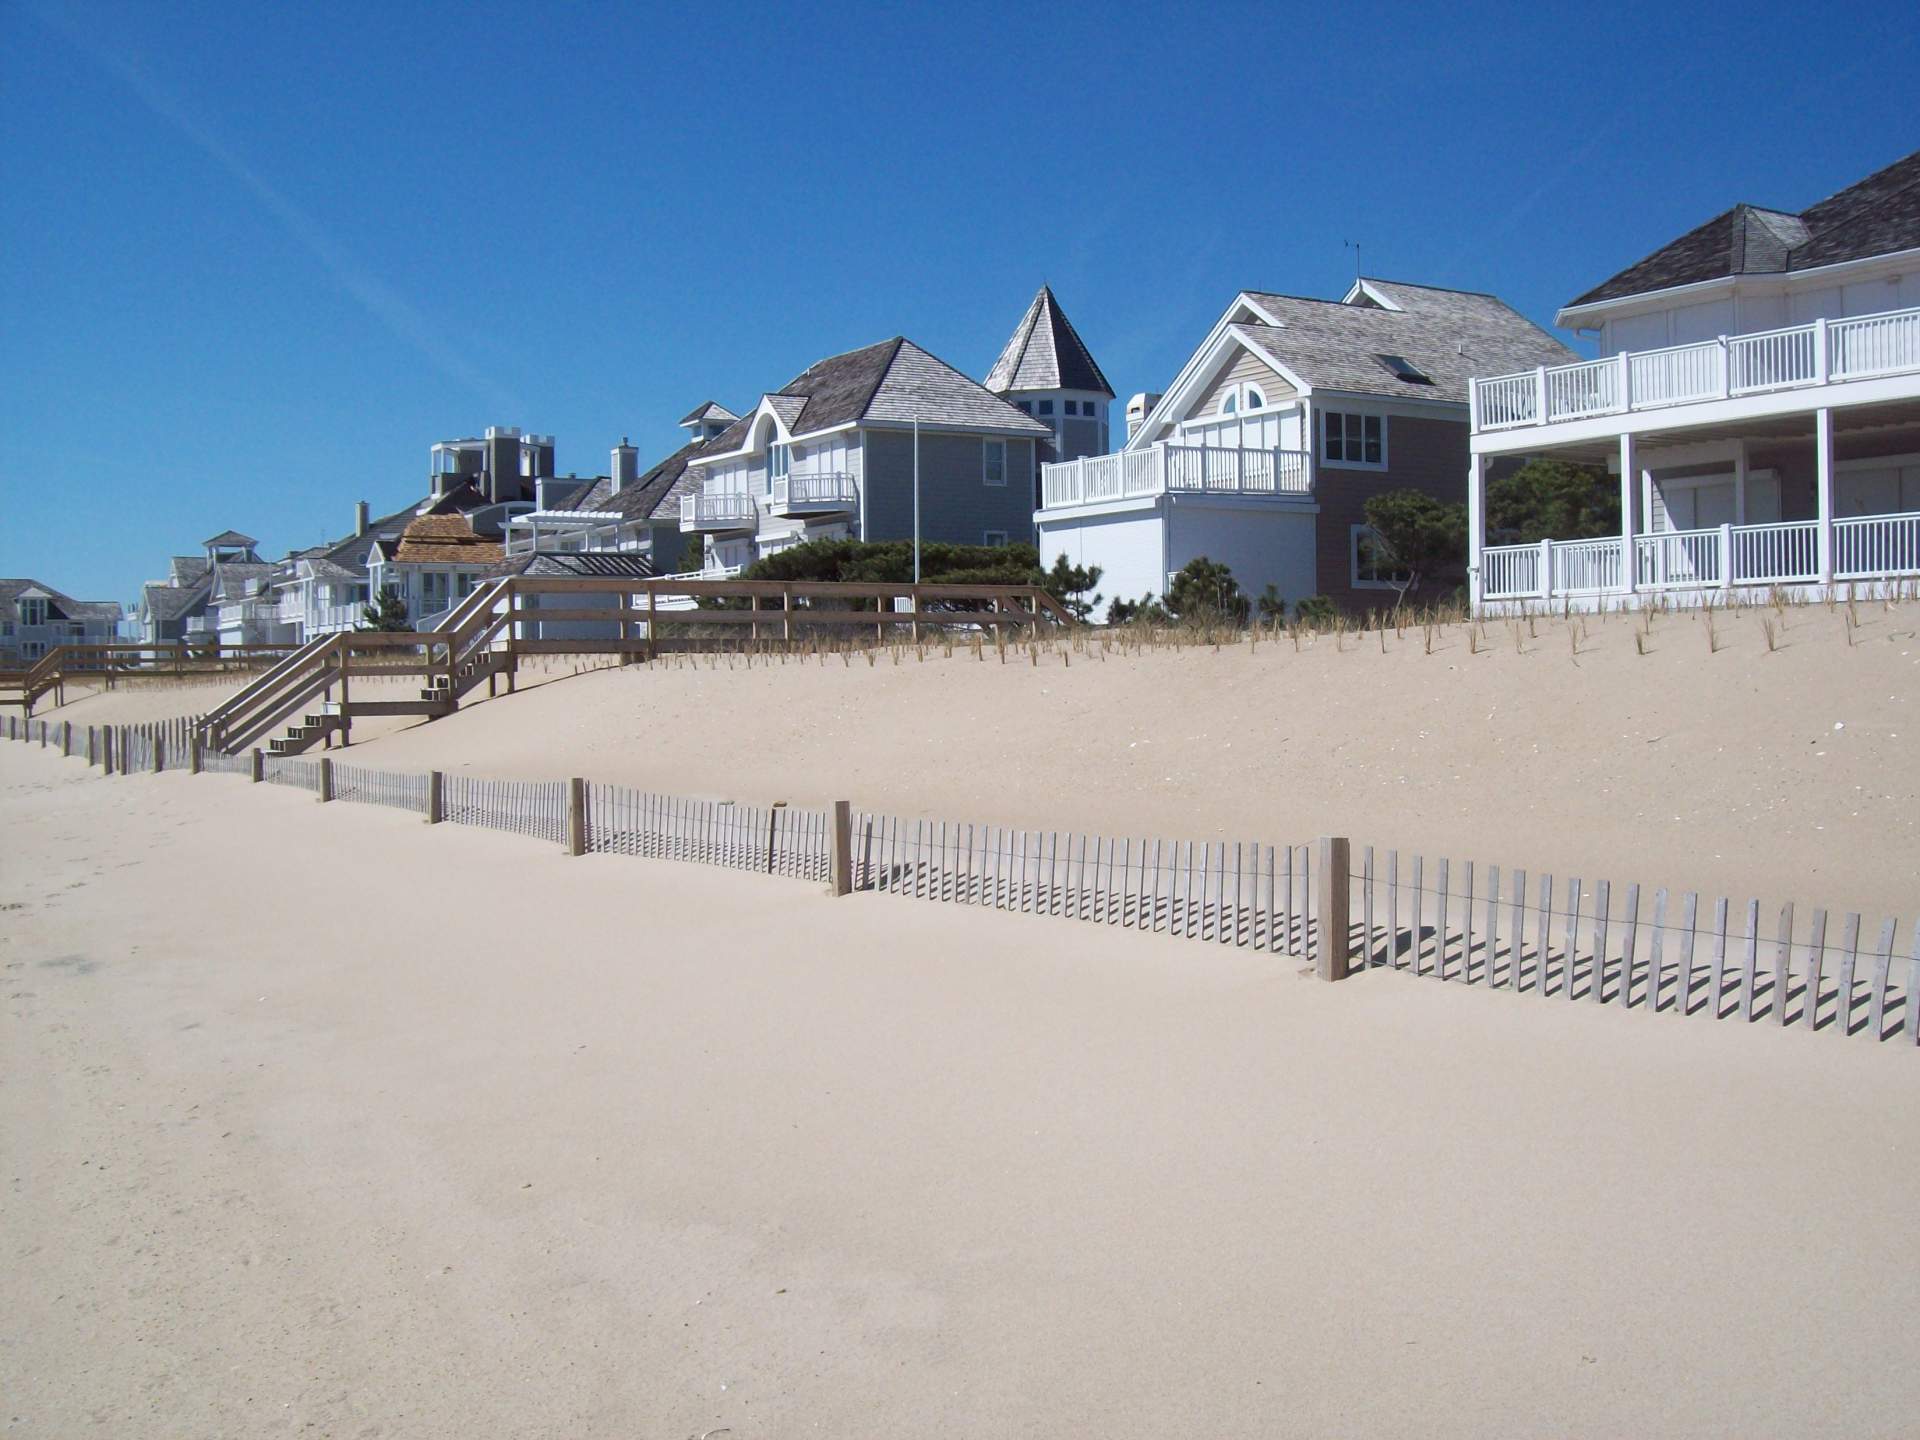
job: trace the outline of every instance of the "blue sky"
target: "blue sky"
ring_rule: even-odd
[[[674,421],[700,399],[743,406],[819,357],[903,332],[969,373],[983,374],[1040,281],[1049,281],[1121,394],[1164,385],[1238,287],[1337,296],[1353,274],[1355,240],[1371,275],[1494,291],[1543,324],[1572,295],[1738,199],[1797,209],[1919,146],[1910,103],[1916,57],[1910,6],[1843,6],[1815,25],[1800,6],[897,6],[131,5],[0,0],[0,507],[0,575],[32,574],[84,598],[125,598],[206,535],[233,525],[276,554],[344,531],[357,498],[387,510],[422,494],[431,441],[501,423],[557,434],[559,470],[599,474],[623,432],[651,458],[678,443]]]

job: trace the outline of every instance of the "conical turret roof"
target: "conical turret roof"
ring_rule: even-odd
[[[1018,391],[1077,390],[1115,396],[1110,385],[1047,285],[1041,287],[984,382],[985,388],[999,394]]]

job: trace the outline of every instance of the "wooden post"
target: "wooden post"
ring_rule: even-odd
[[[318,762],[318,799],[321,804],[333,800],[332,759],[323,755]]]
[[[580,777],[572,777],[568,783],[567,818],[568,850],[569,856],[580,856],[586,854],[587,838],[587,823],[585,781]]]
[[[157,731],[152,731],[149,736],[152,749],[152,773],[157,774],[161,773],[163,768],[164,745],[161,733]]]
[[[851,894],[853,886],[850,804],[847,800],[834,801],[832,817],[831,893],[836,897]]]
[[[87,730],[87,738],[86,761],[89,768],[95,765],[98,759],[97,753],[96,728],[90,725]]]
[[[264,778],[264,753],[256,746],[251,753],[251,770],[250,775],[252,783],[261,783]]]
[[[1321,837],[1319,844],[1320,873],[1319,882],[1319,923],[1316,969],[1318,978],[1324,981],[1336,981],[1346,979],[1350,970],[1350,840],[1345,837]]]
[[[782,635],[783,642],[790,646],[793,637],[792,630],[793,592],[791,584],[783,587],[782,598],[783,602]]]
[[[189,761],[189,773],[195,776],[203,772],[203,742],[198,736],[194,736],[188,741]]]
[[[432,770],[428,776],[427,803],[426,820],[428,824],[440,824],[444,818],[443,786],[444,780],[443,772]]]
[[[101,733],[102,757],[101,762],[104,775],[111,776],[114,772],[113,733],[112,727],[103,727]]]

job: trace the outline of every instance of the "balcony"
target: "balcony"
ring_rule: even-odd
[[[1314,493],[1311,455],[1303,451],[1231,448],[1159,443],[1148,448],[1043,465],[1042,510],[1048,510],[1181,493],[1307,499]]]
[[[751,531],[757,527],[757,509],[753,497],[743,493],[729,492],[703,493],[685,496],[681,500],[680,527],[683,532],[716,532]]]
[[[1633,591],[1719,592],[1823,583],[1823,572],[1838,582],[1875,582],[1920,576],[1920,512],[1837,518],[1823,548],[1820,520],[1807,520],[1633,536]],[[1535,601],[1604,595],[1627,590],[1622,572],[1623,539],[1610,538],[1487,547],[1481,551],[1482,598],[1487,601]]]
[[[1648,351],[1626,352],[1601,360],[1551,367],[1474,381],[1472,391],[1473,429],[1480,434],[1794,391],[1803,391],[1920,372],[1920,307],[1840,320],[1817,320],[1811,324]]]
[[[790,517],[846,513],[858,510],[859,500],[858,489],[852,476],[844,472],[791,474],[774,479],[769,510],[775,515]]]

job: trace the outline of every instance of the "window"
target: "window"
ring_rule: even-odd
[[[988,486],[1005,486],[1007,482],[1007,442],[1003,439],[988,439],[983,442],[983,483]]]
[[[1350,525],[1350,584],[1357,589],[1397,589],[1406,584],[1409,572],[1395,567],[1378,533],[1365,524]]]
[[[1384,417],[1347,412],[1327,411],[1323,413],[1323,436],[1322,459],[1329,463],[1355,467],[1386,468],[1386,423]]]
[[[37,626],[46,624],[48,603],[44,597],[26,597],[19,600],[20,623],[27,626]]]
[[[1218,409],[1220,414],[1233,414],[1237,412],[1238,406],[1237,392],[1229,391],[1221,397]]]
[[[22,653],[24,658],[31,660],[36,660],[44,656],[46,649],[45,643],[38,641],[27,641],[22,644]]]
[[[776,480],[785,478],[790,474],[791,458],[790,447],[784,444],[774,443],[769,446],[767,472],[767,493],[772,494]]]
[[[1028,414],[1032,414],[1032,402],[1026,400],[1016,401],[1017,408],[1023,413]]]
[[[1037,408],[1037,414],[1044,416],[1051,416],[1053,413],[1053,401],[1044,399],[1036,402]]]
[[[1244,408],[1248,410],[1255,410],[1263,408],[1266,402],[1263,392],[1256,386],[1250,385],[1246,387],[1246,392]]]
[[[983,533],[983,544],[989,547],[1004,547],[1008,542],[1008,532],[1001,530],[988,530]]]

